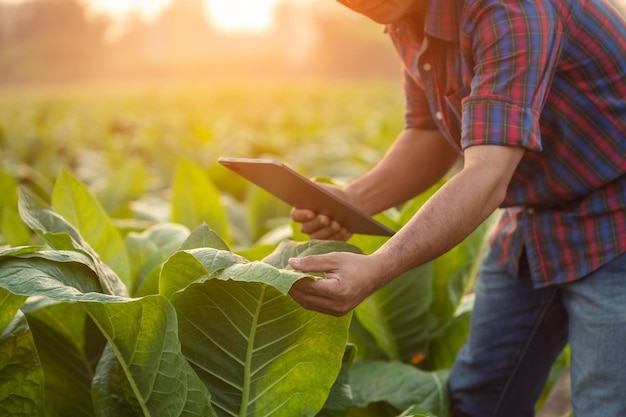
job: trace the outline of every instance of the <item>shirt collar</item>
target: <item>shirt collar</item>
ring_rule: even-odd
[[[459,24],[458,19],[461,0],[428,0],[425,23],[425,32],[430,36],[436,37],[449,42],[456,42],[458,39],[458,32]]]

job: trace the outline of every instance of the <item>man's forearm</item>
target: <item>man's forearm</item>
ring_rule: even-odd
[[[409,223],[376,252],[372,255],[379,259],[385,276],[379,277],[382,284],[411,268],[421,265],[440,256],[462,241],[496,209],[503,199],[512,174],[524,151],[518,148],[492,147],[490,154],[484,159],[480,159],[467,165],[444,185],[418,212]]]
[[[390,149],[376,166],[369,171],[346,186],[344,190],[353,203],[369,214],[374,214],[404,202],[424,191],[441,179],[450,169],[460,155],[451,147],[438,131],[429,130],[407,129],[400,134]]]

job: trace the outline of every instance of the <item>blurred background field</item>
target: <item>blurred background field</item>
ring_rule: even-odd
[[[0,99],[0,154],[3,175],[36,192],[44,201],[48,201],[58,174],[63,167],[69,169],[97,195],[107,211],[114,217],[125,218],[143,217],[155,222],[169,221],[167,211],[171,181],[181,160],[190,161],[205,171],[219,190],[227,197],[243,203],[254,187],[216,163],[220,155],[275,158],[287,162],[306,176],[329,176],[341,181],[361,174],[378,159],[401,126],[401,100],[390,82],[374,81],[363,83],[284,82],[269,84],[249,81],[236,84],[192,84],[156,88],[134,87],[64,89],[60,91],[33,91],[4,93]],[[287,213],[284,206],[278,213]]]
[[[181,80],[239,80],[247,78],[279,79],[298,77],[365,78],[395,77],[398,73],[397,63],[382,26],[352,12],[334,1],[290,0],[161,0],[146,1],[66,0],[0,0],[0,84],[17,86],[101,81],[110,82],[177,82]]]
[[[168,221],[166,206],[174,170],[181,160],[191,161],[205,171],[225,197],[243,202],[251,188],[215,162],[220,155],[276,158],[285,161],[306,176],[329,176],[339,181],[359,175],[376,162],[401,128],[403,107],[400,84],[400,69],[382,26],[350,12],[334,1],[278,0],[172,0],[168,1],[0,0],[0,156],[2,175],[12,184],[27,186],[47,202],[59,171],[65,166],[98,195],[106,210],[116,218],[136,217],[138,213],[129,211],[130,199],[154,221]],[[5,198],[4,207],[13,207],[14,198]]]

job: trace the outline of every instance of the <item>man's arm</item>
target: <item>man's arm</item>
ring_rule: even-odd
[[[326,279],[315,281],[303,279],[295,283],[290,292],[291,296],[305,308],[335,315],[346,314],[373,292],[403,272],[432,260],[446,252],[464,239],[496,209],[504,198],[508,184],[517,165],[526,151],[522,148],[488,145],[469,147],[465,152],[464,168],[451,178],[415,215],[404,227],[375,252],[369,256],[338,252],[289,260],[292,268],[307,272],[325,272]]]
[[[368,214],[375,214],[404,202],[423,192],[435,184],[449,171],[460,155],[444,138],[438,130],[406,129],[399,136],[378,164],[364,175],[356,179],[347,185],[344,190],[350,200]]]
[[[433,185],[445,175],[459,158],[459,153],[435,130],[406,129],[398,137],[379,163],[364,175],[352,181],[341,190],[335,188],[331,190],[347,201],[369,214],[375,214],[413,198]],[[325,216],[318,216],[309,210],[293,209],[292,218],[301,224],[301,230],[316,239],[329,239],[346,240],[350,235],[337,223]]]

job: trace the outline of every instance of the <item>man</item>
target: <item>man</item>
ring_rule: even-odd
[[[626,34],[624,19],[604,0],[341,0],[346,6],[385,25],[405,67],[406,127],[376,167],[336,192],[371,215],[398,204],[427,189],[446,174],[461,155],[464,164],[397,234],[370,256],[338,252],[289,260],[295,270],[324,272],[327,280],[298,280],[289,294],[305,308],[342,316],[400,273],[432,260],[459,243],[498,208],[502,208],[479,272],[469,340],[458,356],[450,378],[452,413],[456,416],[489,417],[531,416],[552,364],[565,345],[570,344],[574,412],[580,417],[626,416],[626,355],[622,354],[626,341]],[[294,207],[291,215],[312,238],[346,240],[350,235],[334,220]]]

